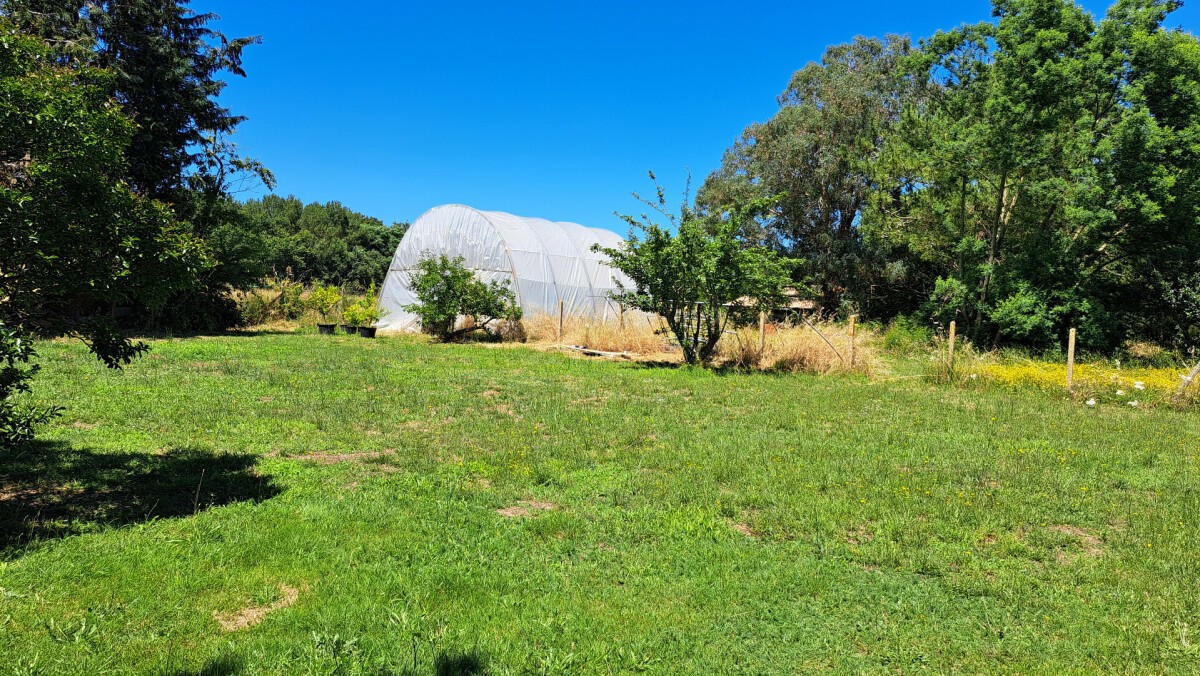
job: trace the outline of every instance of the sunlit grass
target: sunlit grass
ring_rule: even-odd
[[[1200,512],[1196,473],[1200,425],[1193,414],[1164,407],[1085,406],[1079,399],[1033,389],[935,384],[925,380],[716,372],[571,357],[512,346],[434,345],[421,338],[367,339],[296,334],[158,341],[151,355],[120,374],[107,372],[71,343],[46,344],[39,394],[67,406],[67,415],[36,443],[0,462],[4,562],[0,564],[0,665],[17,672],[270,673],[563,673],[793,673],[804,670],[965,672],[1186,671],[1199,668],[1195,613],[1200,557],[1193,526]]]

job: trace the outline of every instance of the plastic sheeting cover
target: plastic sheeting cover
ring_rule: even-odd
[[[567,314],[607,318],[617,311],[608,294],[617,289],[617,279],[630,283],[620,272],[610,267],[604,254],[591,251],[592,244],[615,248],[625,240],[614,232],[575,224],[515,216],[504,212],[482,211],[461,205],[444,205],[429,210],[413,223],[398,246],[380,293],[380,308],[387,311],[377,326],[390,330],[419,330],[419,324],[415,315],[404,310],[402,306],[414,303],[415,299],[409,287],[409,275],[423,256],[433,255],[462,256],[465,265],[485,281],[506,280],[516,294],[525,314],[556,313],[558,301],[562,300]]]

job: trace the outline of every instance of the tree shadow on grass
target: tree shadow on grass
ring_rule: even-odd
[[[435,659],[434,672],[437,676],[476,676],[488,673],[486,661],[480,653],[472,652],[462,652],[442,653]]]
[[[216,453],[195,449],[174,449],[164,453],[103,452],[54,441],[33,441],[0,453],[0,559],[12,559],[46,541],[109,527],[138,523],[152,519],[186,516],[214,507],[247,500],[259,502],[281,493],[269,477],[257,474],[255,455]]]

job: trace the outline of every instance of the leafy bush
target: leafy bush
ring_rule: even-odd
[[[1043,299],[1026,285],[1022,285],[1018,290],[997,303],[990,313],[991,320],[995,323],[1001,336],[1006,337],[1023,344],[1044,345],[1051,342],[1056,321],[1056,312],[1047,306]]]
[[[499,281],[485,282],[476,278],[474,273],[464,266],[462,257],[449,258],[445,255],[424,256],[410,275],[409,284],[419,302],[404,306],[405,310],[417,314],[423,331],[444,341],[457,339],[472,331],[487,330],[494,321],[519,321],[522,313],[514,292]],[[459,317],[467,318],[460,325]]]
[[[282,318],[290,320],[298,319],[306,312],[307,306],[303,297],[304,285],[289,278],[271,280],[270,288],[279,294],[275,303]]]
[[[240,295],[236,300],[242,326],[254,326],[266,323],[271,320],[271,304],[258,293],[252,291]]]
[[[0,324],[0,447],[9,447],[33,437],[38,427],[59,415],[61,409],[57,407],[39,408],[21,401],[22,396],[30,392],[30,382],[41,367],[31,363],[36,354],[29,340],[17,331]]]
[[[308,300],[309,305],[319,313],[323,321],[327,323],[332,322],[334,315],[334,311],[342,300],[342,296],[336,287],[330,286],[322,286],[318,285],[310,294]]]
[[[347,307],[343,313],[344,322],[354,326],[372,326],[380,320],[386,314],[386,310],[379,308],[377,293],[373,282],[369,287],[365,295]]]
[[[925,351],[933,340],[933,332],[931,328],[910,317],[904,316],[899,316],[889,323],[883,337],[883,346],[887,351],[902,354],[913,354]]]
[[[642,231],[642,239],[633,234],[620,248],[592,247],[608,256],[612,265],[634,281],[634,289],[623,289],[613,298],[626,306],[662,316],[682,349],[687,364],[709,363],[717,353],[717,346],[726,329],[757,314],[757,310],[776,307],[783,300],[783,287],[790,283],[789,270],[791,262],[766,249],[750,246],[740,238],[743,230],[753,222],[753,215],[768,207],[773,200],[754,200],[742,208],[730,209],[727,218],[702,215],[684,204],[678,217],[667,211],[662,189],[656,185],[657,201],[642,200],[669,220],[668,227],[652,222],[645,215],[639,220],[627,215],[622,217],[634,230]]]

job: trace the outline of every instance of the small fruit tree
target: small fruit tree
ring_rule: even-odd
[[[331,286],[318,286],[313,290],[308,299],[309,304],[318,311],[324,323],[332,323],[334,320],[334,311],[343,298],[336,287]]]
[[[347,323],[356,326],[368,327],[372,326],[384,316],[385,312],[378,307],[378,295],[373,282],[365,295],[346,308],[344,312],[344,317]]]
[[[443,341],[455,340],[474,330],[486,330],[495,321],[518,321],[522,314],[514,292],[499,280],[488,283],[476,278],[473,272],[464,266],[462,257],[451,258],[445,255],[422,257],[409,279],[410,286],[418,302],[404,306],[405,310],[417,315],[423,331]],[[459,317],[467,317],[472,319],[459,327]]]
[[[793,261],[778,257],[774,252],[748,244],[741,236],[744,226],[775,199],[758,199],[740,208],[730,208],[723,214],[701,214],[684,203],[678,218],[667,210],[662,189],[656,185],[657,201],[641,200],[668,219],[669,227],[654,223],[647,217],[621,216],[641,237],[633,232],[620,248],[593,246],[593,250],[607,254],[612,265],[633,280],[632,290],[619,284],[621,291],[612,296],[623,305],[662,316],[682,349],[686,364],[708,364],[716,353],[717,344],[730,322],[751,318],[756,311],[773,308],[783,301],[783,288],[792,284],[789,273]]]

